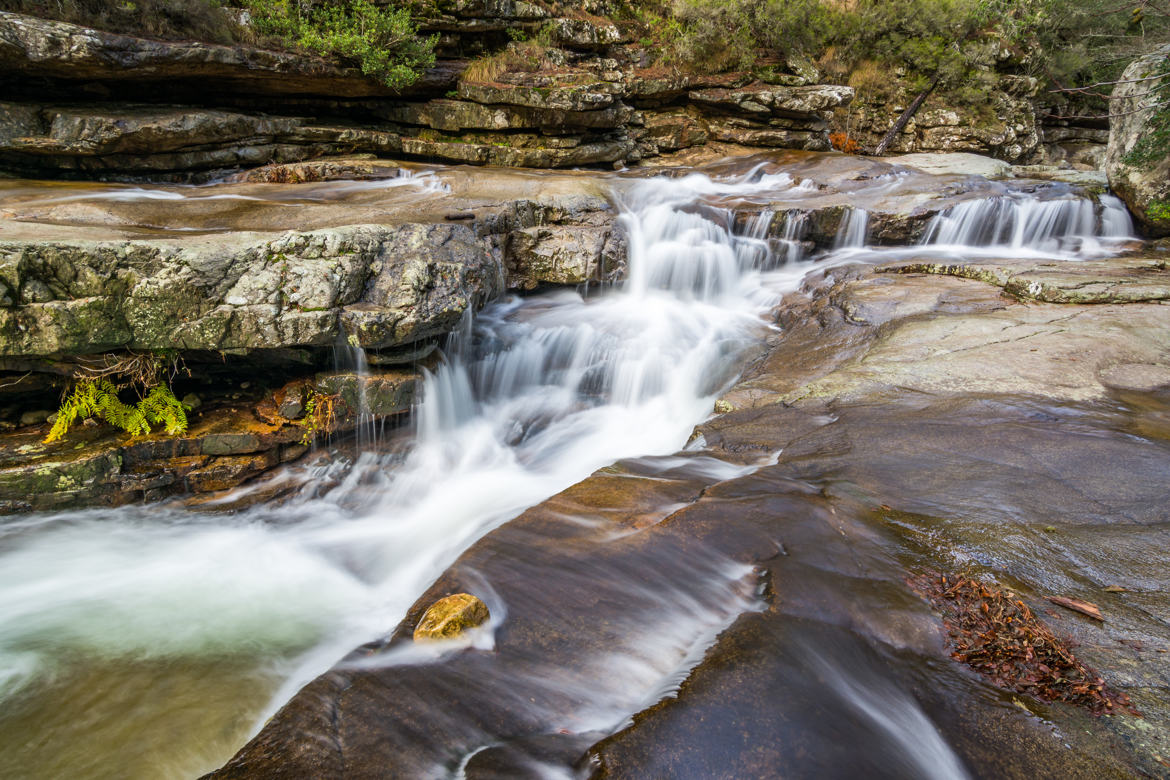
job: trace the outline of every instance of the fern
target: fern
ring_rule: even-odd
[[[65,399],[58,411],[57,418],[45,440],[49,443],[62,439],[76,419],[99,418],[133,435],[143,435],[151,433],[151,424],[162,424],[167,433],[172,435],[185,432],[188,424],[185,407],[164,384],[151,388],[146,397],[133,406],[126,404],[118,398],[118,389],[109,379],[99,378],[79,382]]]
[[[185,432],[188,426],[184,405],[175,397],[170,389],[164,385],[159,385],[150,389],[149,394],[138,403],[137,407],[150,423],[163,425],[168,434],[173,435]]]

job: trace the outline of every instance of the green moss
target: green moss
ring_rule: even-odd
[[[1170,200],[1154,200],[1149,203],[1146,212],[1147,218],[1152,222],[1170,224]]]

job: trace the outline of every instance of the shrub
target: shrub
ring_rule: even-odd
[[[378,79],[392,89],[399,89],[413,83],[423,70],[434,63],[434,47],[438,36],[420,38],[409,8],[381,8],[366,0],[343,0],[330,4],[315,4],[300,0],[244,0],[260,35],[274,36],[286,43],[320,55],[337,57],[355,62],[365,74]]]

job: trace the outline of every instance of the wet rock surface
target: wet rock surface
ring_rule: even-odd
[[[981,279],[918,273],[897,266],[838,268],[809,282],[777,309],[783,335],[725,399],[724,412],[699,426],[691,450],[672,458],[623,461],[532,509],[473,545],[416,604],[392,636],[361,649],[301,692],[215,777],[338,776],[373,776],[462,770],[474,778],[570,765],[594,777],[730,776],[867,771],[875,776],[971,771],[983,776],[1163,776],[1170,743],[1165,652],[1170,649],[1164,565],[1165,475],[1170,456],[1166,390],[1166,304],[1145,296],[1088,304],[1022,300]],[[1003,582],[1144,715],[1102,716],[997,690],[951,658],[940,618],[906,579],[932,570]],[[396,655],[423,610],[438,596],[487,582],[507,615],[495,630],[493,653],[469,648],[422,665]],[[579,688],[571,681],[611,656],[615,641],[646,649],[679,614],[704,615],[678,642],[653,651],[682,685],[622,699],[622,669],[610,666]],[[1163,271],[1123,257],[1091,264],[1065,263],[1059,287],[1143,284]],[[1052,606],[1050,595],[1096,602],[1104,623]]]
[[[44,416],[22,421],[20,426],[0,437],[0,512],[7,513],[157,501],[178,496],[191,497],[198,503],[306,455],[313,443],[352,433],[365,420],[393,426],[411,410],[420,376],[416,369],[364,372],[329,372],[270,388],[264,378],[256,377],[243,392],[231,392],[231,387],[218,378],[213,389],[203,394],[209,398],[188,410],[189,429],[173,437],[159,431],[147,436],[131,436],[99,421],[77,422],[60,441],[44,443],[49,426]],[[274,376],[289,372],[286,366],[275,369]]]
[[[455,638],[485,623],[490,617],[489,610],[482,600],[470,594],[460,593],[445,597],[436,602],[426,612],[414,630],[412,638],[416,641],[423,641]]]
[[[7,298],[0,310],[0,372],[13,383],[5,388],[7,426],[42,426],[80,361],[144,350],[178,350],[204,364],[208,353],[260,361],[276,373],[258,378],[276,395],[247,403],[254,417],[294,445],[314,426],[313,435],[341,433],[359,428],[359,407],[378,418],[394,418],[414,402],[416,366],[429,366],[443,338],[481,306],[511,290],[524,292],[556,285],[582,288],[622,282],[626,273],[628,240],[603,189],[616,199],[643,174],[593,176],[427,168],[362,158],[338,158],[256,170],[213,188],[9,183],[0,199],[0,282]],[[852,373],[801,385],[803,393],[875,392],[878,386],[957,387],[950,371],[992,362],[972,386],[1032,392],[1050,380],[1037,371],[1033,348],[1070,356],[1059,386],[1098,369],[1114,384],[1139,380],[1074,357],[1082,342],[1112,346],[1120,366],[1156,360],[1163,332],[1156,303],[1168,297],[1164,253],[1154,249],[1117,260],[1068,263],[1004,259],[945,263],[907,259],[884,266],[868,285],[825,293],[850,324],[872,329],[834,333],[808,345],[810,360],[830,352],[834,361],[854,347],[836,341],[867,342],[882,327],[881,347]],[[712,198],[693,207],[712,219],[806,251],[834,246],[861,208],[870,242],[901,244],[917,240],[936,215],[975,199],[1009,198],[1018,188],[1058,199],[1080,192],[1064,183],[991,181],[961,172],[935,176],[883,161],[836,155],[780,152],[708,165],[715,175],[777,176],[794,186],[761,197]],[[82,446],[75,454],[14,439],[5,504],[10,510],[159,498],[186,490],[203,493],[236,485],[294,457],[276,446],[242,447],[254,431],[227,427],[202,444],[158,455],[149,475],[126,478],[123,440]],[[965,344],[942,319],[889,324],[895,313],[933,314],[950,308],[988,310],[1016,346]],[[1004,292],[1018,300],[1105,305],[1093,319],[1095,331],[1070,343],[1063,322],[1072,314],[1006,307]],[[954,343],[952,367],[931,374],[898,353],[914,343],[922,354]],[[338,346],[366,348],[372,374],[323,370]],[[16,487],[39,469],[57,476],[23,496]],[[1069,398],[1100,398],[1109,391],[1103,383],[1069,392]],[[327,399],[328,415],[305,418],[313,397]],[[754,398],[771,392],[746,381],[736,393]],[[220,464],[167,458],[229,458]],[[252,368],[230,382],[255,381]],[[733,393],[726,408],[744,405]]]
[[[205,198],[190,190],[116,193],[112,208],[100,207],[102,192],[88,205],[85,191],[62,199],[40,189],[15,195],[11,220],[0,231],[0,276],[12,299],[0,312],[1,356],[9,358],[93,353],[120,349],[255,350],[332,346],[342,339],[365,348],[390,348],[418,343],[451,332],[463,316],[512,287],[611,281],[623,275],[626,250],[611,207],[586,180],[569,178],[531,200],[506,198],[507,178],[495,185],[470,184],[481,191],[469,199],[466,179],[459,179],[449,198],[440,193],[419,209],[417,188],[395,177],[400,168],[352,162],[264,170],[263,177],[298,180],[363,169],[372,186],[357,186],[357,209],[346,204],[346,185],[316,201],[313,193],[290,189],[291,200],[276,198],[261,185],[243,183]],[[173,224],[176,199],[193,212],[187,231],[167,234],[144,226]],[[339,225],[315,230],[280,231],[316,221]],[[402,183],[402,198],[382,197],[382,192]],[[449,219],[455,207],[472,219]],[[352,224],[365,217],[375,224]]]

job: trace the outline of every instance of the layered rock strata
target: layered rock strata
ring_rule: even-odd
[[[182,175],[354,152],[485,165],[550,168],[622,164],[715,140],[769,148],[828,149],[827,127],[832,110],[848,103],[853,93],[849,87],[767,84],[744,74],[697,78],[642,69],[613,24],[577,19],[552,19],[538,6],[505,3],[473,8],[457,2],[429,23],[441,36],[439,53],[453,56],[503,48],[509,30],[526,34],[548,24],[561,59],[533,72],[504,64],[502,73],[460,78],[467,61],[443,60],[408,91],[397,95],[357,72],[314,58],[241,46],[147,40],[0,12],[0,73],[21,74],[0,91],[0,166],[23,174],[121,177]]]

